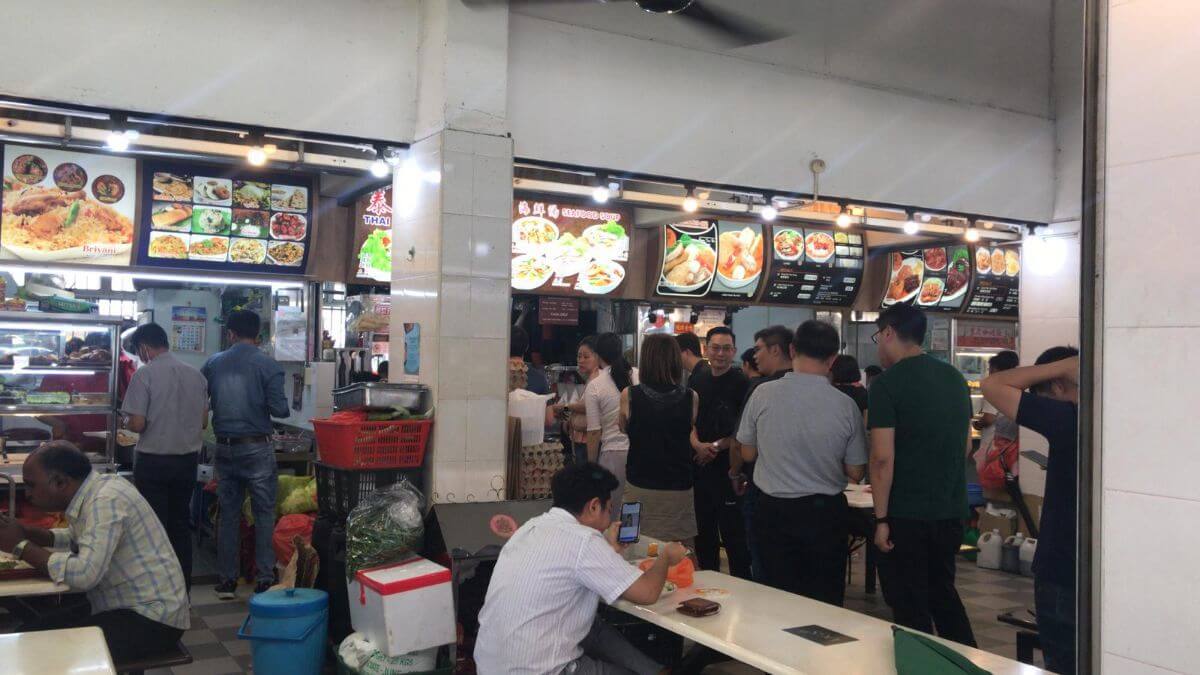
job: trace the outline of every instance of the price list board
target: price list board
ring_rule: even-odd
[[[778,226],[772,229],[771,264],[770,275],[760,300],[766,303],[848,307],[853,304],[862,282],[865,254],[863,235],[858,233],[812,229],[795,226]]]
[[[975,249],[975,279],[970,298],[963,313],[967,315],[1016,318],[1019,313],[1019,298],[1021,265],[1020,250],[1015,247],[990,247],[980,246]]]

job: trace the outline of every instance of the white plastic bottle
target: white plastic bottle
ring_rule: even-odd
[[[1027,576],[1033,576],[1032,566],[1036,551],[1038,540],[1034,538],[1026,538],[1022,544],[1020,550],[1020,574]]]
[[[985,532],[979,539],[977,545],[980,549],[977,559],[977,566],[986,569],[1000,569],[1002,538],[997,528],[989,532]]]

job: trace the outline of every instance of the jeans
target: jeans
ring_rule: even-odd
[[[138,452],[134,468],[134,484],[149,504],[162,524],[182,569],[187,590],[191,592],[192,548],[190,521],[190,502],[196,483],[198,452],[181,455],[162,455]]]
[[[149,619],[129,609],[117,609],[90,615],[74,612],[38,621],[23,627],[25,631],[53,630],[93,626],[99,627],[102,631],[113,661],[119,666],[124,663],[160,655],[172,650],[182,637],[184,631]]]
[[[236,580],[238,576],[239,528],[242,514],[243,494],[248,489],[250,494],[251,508],[255,523],[255,560],[257,581],[273,581],[274,575],[275,555],[271,544],[275,521],[275,504],[278,481],[275,456],[272,445],[268,443],[252,443],[240,445],[216,445],[215,466],[218,481],[217,490],[220,512],[218,544],[218,572],[222,581]]]
[[[585,654],[569,664],[562,672],[566,675],[653,675],[661,671],[662,667],[653,661],[628,642],[617,630],[597,618],[581,645]]]
[[[762,573],[761,555],[759,549],[754,523],[756,518],[757,503],[761,493],[751,480],[747,485],[746,492],[742,499],[742,513],[744,520],[744,528],[746,544],[749,554],[751,575],[751,579],[761,582],[763,578]]]
[[[708,465],[698,470],[694,490],[694,500],[697,530],[695,542],[695,553],[701,569],[720,571],[720,550],[723,545],[728,556],[730,575],[740,578],[751,578],[750,556],[747,548],[744,517],[739,498],[734,494],[727,470]]]
[[[777,498],[761,492],[758,497],[755,521],[761,556],[763,583],[778,589],[838,606],[844,602],[848,538],[848,509],[845,495],[815,495],[798,498]]]
[[[1074,675],[1076,671],[1075,591],[1073,587],[1043,580],[1035,571],[1035,602],[1039,637],[1047,670],[1062,675]]]
[[[971,625],[955,586],[956,556],[962,541],[963,521],[956,519],[932,521],[901,518],[890,518],[890,535],[894,550],[879,555],[879,571],[885,598],[892,607],[896,623],[908,628],[928,633],[934,633],[943,638],[971,647],[976,645]]]

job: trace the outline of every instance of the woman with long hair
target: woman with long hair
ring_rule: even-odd
[[[610,470],[620,481],[618,488],[613,492],[610,506],[618,515],[622,504],[629,439],[619,428],[620,392],[631,385],[637,383],[637,371],[629,366],[623,354],[624,349],[620,336],[613,333],[603,333],[596,338],[596,354],[599,360],[600,370],[588,384],[584,394],[585,411],[587,424],[586,431],[587,459]]]
[[[699,397],[683,383],[683,368],[680,348],[675,340],[669,335],[651,335],[644,339],[641,350],[640,383],[624,390],[621,394],[619,424],[629,437],[625,501],[642,503],[641,533],[665,541],[679,541],[690,547],[697,531],[693,490],[694,464],[690,437],[698,409]]]

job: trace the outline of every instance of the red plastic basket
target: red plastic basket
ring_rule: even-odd
[[[369,422],[312,419],[318,447],[318,460],[330,466],[352,469],[377,468],[416,468],[422,465],[433,421],[429,420]]]

